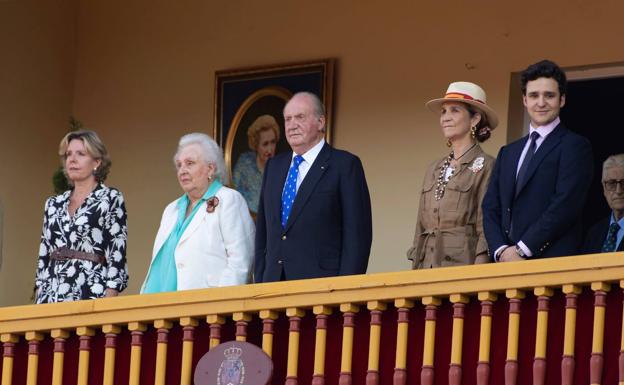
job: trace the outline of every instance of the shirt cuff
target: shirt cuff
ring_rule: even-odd
[[[510,247],[507,245],[503,245],[501,246],[495,250],[493,257],[495,262],[499,262],[499,258],[501,252],[502,254],[502,251],[508,247]]]
[[[530,249],[521,241],[519,241],[517,245],[522,249],[526,256],[527,257],[532,257],[533,255]]]

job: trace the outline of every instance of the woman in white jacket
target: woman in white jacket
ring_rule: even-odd
[[[222,151],[215,141],[207,135],[200,133],[192,133],[181,137],[174,160],[177,171],[177,177],[184,194],[165,208],[154,245],[152,260],[141,293],[149,293],[248,284],[253,255],[253,248],[255,229],[245,200],[240,193],[222,185],[225,169]]]

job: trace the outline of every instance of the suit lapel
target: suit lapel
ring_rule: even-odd
[[[193,234],[198,229],[200,225],[204,220],[207,214],[205,207],[207,202],[202,202],[200,207],[198,209],[193,218],[187,227],[184,231],[180,239],[178,244],[181,244]]]
[[[289,218],[285,230],[288,230],[292,225],[300,213],[313,191],[316,185],[330,165],[328,163],[331,153],[331,147],[326,143],[321,150],[321,151],[310,168],[297,192]]]
[[[515,143],[509,146],[509,159],[510,163],[506,164],[502,164],[505,170],[510,170],[510,172],[504,173],[504,181],[503,186],[509,186],[506,191],[505,198],[507,203],[511,203],[513,201],[515,193],[516,176],[519,160],[523,150],[528,140],[528,136],[522,140]]]
[[[177,207],[173,212],[168,214],[167,217],[163,221],[163,226],[162,231],[159,231],[159,235],[154,247],[154,257],[161,248],[165,242],[168,238],[175,226],[178,216],[178,212]]]
[[[536,171],[540,164],[543,160],[561,141],[562,136],[565,132],[565,127],[561,124],[559,124],[552,133],[548,135],[544,141],[537,150],[534,155],[529,164],[524,178],[523,183],[517,190],[519,195],[528,182]]]

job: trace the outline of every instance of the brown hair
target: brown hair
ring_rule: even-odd
[[[469,113],[472,118],[478,112],[481,117],[479,121],[476,126],[475,139],[479,142],[484,142],[491,137],[491,130],[490,125],[487,119],[487,115],[485,113],[474,106],[466,103],[465,104]]]
[[[63,161],[66,159],[66,152],[70,142],[75,139],[81,140],[90,156],[97,160],[101,161],[100,165],[94,172],[95,179],[100,183],[104,182],[110,170],[112,163],[105,146],[99,137],[94,131],[85,130],[76,131],[70,132],[64,136],[59,145],[59,155]]]

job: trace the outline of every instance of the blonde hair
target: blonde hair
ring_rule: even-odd
[[[264,131],[272,130],[275,135],[276,141],[279,141],[280,134],[279,131],[279,126],[276,120],[273,116],[266,114],[267,115],[262,115],[255,119],[253,123],[249,127],[247,131],[248,141],[248,145],[251,150],[256,151],[260,138],[260,133]]]
[[[79,130],[77,131],[70,132],[64,136],[59,145],[59,155],[63,162],[63,166],[65,168],[66,152],[70,142],[77,139],[82,141],[88,154],[96,160],[100,160],[101,164],[93,173],[96,180],[100,183],[105,181],[110,170],[112,163],[105,146],[95,131],[87,130]]]

